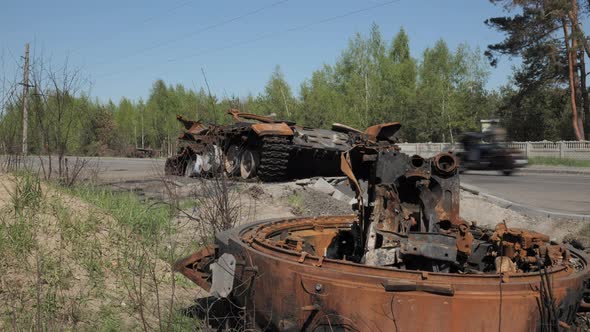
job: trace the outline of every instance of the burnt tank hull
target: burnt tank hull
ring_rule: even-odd
[[[230,111],[237,121],[229,125],[210,125],[204,126],[199,122],[178,118],[187,128],[179,137],[177,154],[167,159],[165,173],[171,175],[198,176],[223,171],[229,174],[246,178],[258,177],[262,181],[268,182],[316,176],[341,176],[340,159],[341,154],[351,148],[350,137],[347,133],[323,129],[317,129],[297,126],[293,123],[277,121],[272,119]],[[261,123],[243,121],[242,117],[262,121]],[[204,170],[199,167],[201,163],[208,163]],[[212,160],[218,165],[209,165]]]

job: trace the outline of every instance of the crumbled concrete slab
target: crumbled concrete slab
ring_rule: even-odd
[[[350,197],[346,195],[340,191],[339,190],[335,190],[332,195],[333,198],[340,201],[346,202],[350,201],[351,197]]]
[[[543,217],[524,214],[498,204],[483,197],[464,190],[461,190],[461,204],[460,209],[462,218],[469,222],[476,221],[478,225],[492,228],[499,223],[505,221],[508,227],[529,229],[549,235],[553,239],[560,241],[570,234],[579,234],[584,226],[585,222],[578,220]]]
[[[316,190],[317,191],[330,195],[332,195],[336,189],[329,183],[325,180],[323,178],[320,178],[313,184],[312,188]]]

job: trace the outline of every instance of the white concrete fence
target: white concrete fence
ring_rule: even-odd
[[[547,141],[539,142],[511,142],[507,144],[508,147],[518,149],[528,157],[550,157],[564,159],[590,160],[590,141],[559,141],[555,142]],[[449,143],[400,143],[399,145],[404,153],[411,155],[416,154],[426,157],[434,156],[438,153],[455,149],[460,145],[453,145]]]

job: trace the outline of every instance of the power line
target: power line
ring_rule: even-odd
[[[182,34],[180,37],[163,41],[149,47],[141,49],[137,51],[118,58],[117,60],[121,60],[129,57],[139,55],[149,51],[169,45],[176,42],[202,33],[224,25],[228,24],[259,13],[267,9],[275,7],[284,3],[288,2],[290,0],[280,0],[245,13],[225,20],[223,21],[206,26],[185,34]],[[100,66],[105,64],[112,63],[112,61],[105,61],[95,64]]]
[[[171,8],[165,12],[160,14],[149,17],[141,22],[139,23],[142,24],[148,23],[150,22],[157,19],[167,15],[175,11],[192,3],[193,1],[194,0],[189,0],[181,3]]]
[[[278,35],[305,29],[318,25],[323,24],[340,19],[393,4],[402,1],[400,0],[394,0],[386,2],[380,3],[355,10],[338,15],[322,19],[305,24],[261,35],[257,37],[217,48],[206,50],[183,57],[180,58],[170,59],[165,62],[172,63],[181,60],[195,57],[233,48],[252,43]],[[133,72],[153,66],[155,64],[145,64],[126,71],[120,71],[98,76],[98,78],[102,78],[117,75],[117,74]]]
[[[9,54],[15,65],[19,68],[21,68],[21,65],[12,52],[10,48],[7,48],[7,50]]]
[[[140,26],[153,21],[157,19],[168,15],[181,8],[191,4],[194,0],[188,0],[180,3],[163,12],[160,12],[159,14],[148,17],[132,25],[133,28],[118,32],[116,35],[118,38],[121,34],[121,32],[127,32],[131,31],[136,30],[136,28]],[[69,51],[71,55],[72,54],[104,42],[110,40],[115,39],[111,36],[97,40],[94,40],[91,44]]]

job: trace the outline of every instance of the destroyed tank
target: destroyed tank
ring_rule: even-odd
[[[568,245],[554,242],[546,234],[510,227],[511,220],[499,220],[495,225],[483,226],[463,220],[460,215],[459,161],[452,154],[442,153],[427,159],[402,153],[390,139],[401,126],[393,123],[369,128],[365,133],[351,136],[350,149],[341,155],[341,167],[357,197],[353,215],[276,219],[256,222],[218,233],[214,244],[178,261],[173,267],[217,298],[226,298],[231,305],[244,309],[241,313],[250,328],[255,324],[263,330],[278,331],[555,331],[571,328],[578,311],[589,310],[586,280],[589,275],[588,257],[585,253]]]
[[[167,159],[165,169],[168,175],[196,176],[223,171],[228,175],[237,176],[247,179],[258,176],[262,181],[278,181],[290,178],[298,178],[314,176],[333,176],[340,175],[340,154],[349,149],[349,133],[359,131],[346,126],[335,124],[333,130],[317,129],[299,126],[292,122],[277,120],[273,118],[240,112],[232,109],[228,111],[235,123],[228,125],[206,125],[199,121],[186,120],[180,116],[176,117],[186,129],[178,138],[179,146],[176,155]]]

